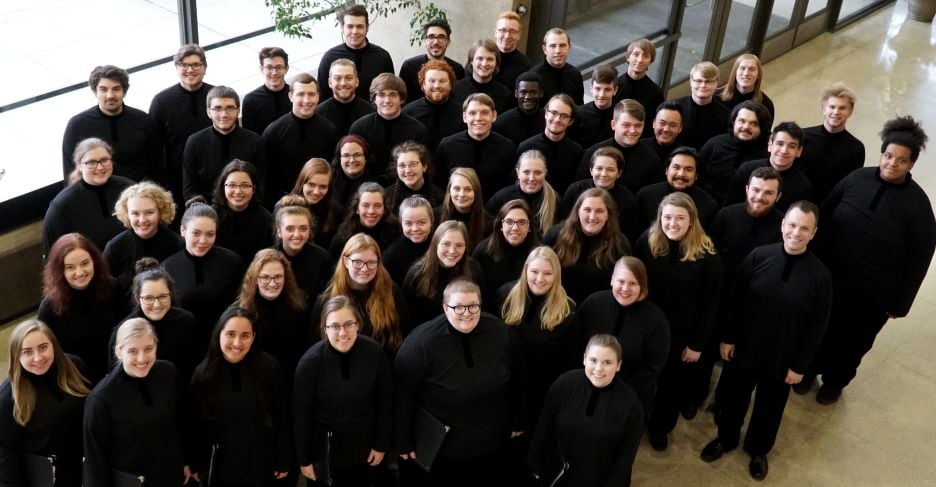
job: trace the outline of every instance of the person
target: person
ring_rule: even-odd
[[[194,202],[189,205],[181,220],[181,233],[185,241],[185,248],[164,260],[162,266],[174,282],[180,307],[189,311],[195,316],[197,327],[193,334],[193,346],[197,355],[205,350],[210,337],[211,328],[217,319],[236,296],[237,288],[241,280],[244,265],[240,255],[230,250],[216,245],[218,217],[214,209],[204,203]]]
[[[629,43],[626,50],[627,68],[625,72],[618,77],[616,94],[613,100],[615,104],[624,99],[631,99],[635,100],[648,110],[653,109],[664,103],[663,90],[648,75],[649,68],[654,63],[656,55],[656,46],[646,38],[640,38]],[[649,137],[653,135],[653,127],[645,124],[642,137]]]
[[[97,100],[97,105],[71,117],[65,127],[62,146],[64,180],[68,182],[79,161],[74,157],[81,142],[90,138],[100,139],[112,146],[111,155],[115,161],[114,168],[117,175],[135,181],[152,180],[158,183],[164,183],[165,173],[162,147],[156,126],[147,113],[124,104],[124,98],[129,87],[129,75],[126,70],[112,65],[104,65],[93,68],[89,78],[89,87]]]
[[[385,192],[379,184],[372,182],[366,182],[359,187],[346,212],[345,220],[338,228],[329,248],[334,262],[340,254],[342,248],[352,235],[359,233],[364,233],[373,238],[381,249],[385,249],[400,236],[400,228],[396,218],[387,207]]]
[[[590,178],[577,181],[568,186],[563,196],[560,211],[561,218],[567,217],[581,194],[591,188],[601,188],[608,192],[617,205],[619,226],[629,241],[635,241],[644,229],[639,225],[637,215],[637,200],[633,193],[622,184],[618,183],[624,171],[625,163],[624,156],[617,148],[610,147],[601,147],[594,151],[590,159]]]
[[[493,124],[494,131],[509,139],[516,145],[533,136],[545,130],[545,111],[541,104],[542,94],[542,78],[536,73],[526,72],[517,77],[514,93],[516,107],[512,108],[501,114]]]
[[[196,44],[185,44],[179,48],[173,56],[173,62],[176,68],[179,82],[161,91],[152,99],[149,109],[149,116],[153,121],[163,145],[166,175],[166,187],[173,196],[177,207],[184,206],[182,180],[183,152],[185,144],[189,136],[211,125],[211,120],[207,114],[206,97],[213,85],[203,82],[207,69],[207,62],[204,50]]]
[[[312,158],[305,163],[300,171],[292,190],[290,194],[302,196],[308,209],[312,213],[315,238],[315,242],[320,246],[329,244],[334,233],[337,228],[341,212],[341,208],[334,197],[335,193],[332,187],[332,168],[326,160],[321,158]]]
[[[214,328],[207,354],[196,369],[191,381],[191,399],[194,405],[191,447],[192,470],[213,485],[242,485],[247,480],[251,486],[268,487],[283,484],[277,480],[285,479],[293,462],[290,425],[290,402],[283,370],[274,358],[255,344],[257,335],[254,325],[254,315],[246,309],[233,307],[225,311]]]
[[[715,94],[719,72],[717,66],[707,60],[694,65],[691,69],[689,78],[691,94],[674,100],[682,107],[683,124],[682,143],[698,150],[710,139],[715,136],[726,132],[730,110],[722,103],[715,101]]]
[[[512,351],[510,333],[501,320],[489,314],[481,312],[482,294],[478,285],[465,279],[456,279],[445,286],[437,309],[444,312],[414,330],[404,342],[393,363],[395,383],[394,396],[394,448],[404,460],[401,466],[401,476],[406,481],[423,477],[428,485],[462,487],[482,485],[494,485],[502,470],[498,468],[497,451],[510,435],[515,436],[521,433],[519,374],[513,373],[518,363]],[[417,459],[413,446],[420,440],[414,434],[413,423],[417,408],[422,408],[430,415],[450,427],[427,475],[413,475],[413,479],[406,478],[412,464],[408,461]]]
[[[369,14],[365,5],[357,4],[342,6],[336,12],[337,22],[341,27],[341,34],[343,42],[327,50],[322,57],[318,68],[317,79],[327,79],[332,62],[338,59],[348,59],[353,61],[357,70],[360,83],[356,90],[356,95],[366,99],[373,80],[381,74],[391,73],[395,72],[391,55],[384,49],[368,41],[367,36],[369,28]],[[332,87],[322,87],[321,94],[321,99],[325,100],[333,96]]]
[[[370,337],[380,345],[391,358],[397,351],[410,326],[405,298],[400,289],[390,278],[381,261],[381,251],[375,240],[362,232],[349,238],[342,250],[340,260],[328,285],[321,295],[316,308],[321,309],[328,300],[340,295],[350,297],[363,318],[359,322],[358,332]],[[313,311],[313,316],[319,315],[318,311]]]
[[[440,223],[433,235],[430,245],[425,254],[410,267],[403,281],[402,289],[408,308],[411,312],[411,323],[409,331],[438,316],[437,310],[443,301],[443,294],[438,291],[455,280],[461,278],[470,280],[480,286],[484,281],[484,274],[478,262],[467,254],[467,229],[463,223],[449,220]]]
[[[626,165],[620,183],[627,187],[634,195],[644,186],[663,180],[664,168],[656,153],[643,144],[639,143],[643,131],[645,116],[644,108],[636,100],[626,99],[615,104],[613,123],[614,136],[585,149],[575,174],[577,179],[587,178],[589,165],[592,155],[601,147],[613,147],[622,152]]]
[[[521,277],[524,264],[530,252],[539,245],[540,233],[536,224],[536,216],[528,203],[522,199],[513,199],[503,204],[499,209],[494,220],[493,233],[477,244],[474,248],[471,255],[484,270],[484,288],[494,292],[506,283],[514,281]],[[500,302],[495,299],[494,304]]]
[[[422,35],[425,45],[426,53],[406,59],[400,67],[399,77],[405,81],[411,102],[417,101],[423,97],[423,82],[419,80],[418,74],[426,63],[430,61],[438,61],[446,63],[453,72],[453,76],[450,80],[451,86],[458,80],[465,77],[464,67],[454,60],[447,57],[446,53],[451,41],[452,29],[447,20],[443,18],[435,18],[422,25]]]
[[[510,170],[516,159],[516,147],[509,139],[493,131],[493,124],[497,118],[497,109],[491,97],[482,93],[473,93],[466,98],[462,104],[462,119],[467,125],[467,129],[442,139],[435,150],[436,182],[440,187],[448,184],[450,175],[458,168],[466,168],[475,171],[480,184],[478,188],[489,194],[493,194],[501,188],[511,184],[513,176]]]
[[[84,454],[83,485],[107,487],[118,485],[116,479],[145,477],[146,486],[173,487],[189,482],[191,475],[189,465],[184,464],[182,448],[183,420],[179,413],[181,385],[175,366],[169,362],[157,359],[157,337],[153,328],[145,319],[135,318],[125,322],[118,328],[114,353],[120,362],[94,389],[86,400],[83,420]]]
[[[145,318],[155,330],[159,344],[157,358],[171,362],[176,368],[183,384],[189,381],[202,351],[194,348],[192,339],[198,325],[192,313],[175,305],[174,300],[174,282],[166,271],[159,266],[159,262],[151,257],[144,257],[135,264],[137,272],[132,281],[131,295],[134,306],[130,314],[123,318],[122,322],[135,318]],[[118,326],[114,326],[110,335],[108,350],[116,346]],[[108,369],[112,369],[116,363],[114,356],[108,356]]]
[[[327,85],[332,92],[332,97],[323,100],[319,105],[317,111],[320,115],[332,122],[335,126],[340,136],[347,135],[352,124],[358,119],[375,111],[375,107],[366,96],[357,96],[356,90],[360,85],[357,68],[352,60],[344,58],[340,58],[333,61],[329,68]]]
[[[263,84],[245,95],[243,99],[242,124],[244,128],[258,134],[262,134],[268,125],[290,111],[291,104],[288,96],[290,86],[286,82],[286,76],[289,70],[289,57],[285,50],[279,47],[263,47],[258,52],[260,72],[264,78]]]
[[[563,93],[569,96],[577,106],[584,105],[584,81],[578,68],[567,62],[572,46],[571,38],[568,32],[560,28],[551,28],[545,34],[541,46],[544,57],[543,63],[532,66],[531,70],[541,76],[543,80],[543,97],[550,100],[554,95]]]
[[[340,295],[328,299],[323,305],[320,320],[321,335],[327,338],[313,345],[302,357],[296,370],[293,407],[293,434],[300,471],[306,479],[326,483],[325,475],[330,476],[333,487],[350,487],[375,484],[381,485],[383,459],[391,445],[393,394],[393,377],[387,356],[374,340],[357,332],[364,317],[349,297]]]
[[[613,117],[614,98],[617,91],[617,70],[610,63],[597,66],[592,73],[590,90],[592,101],[578,107],[575,117],[575,123],[569,132],[570,137],[582,147],[589,147],[599,142],[612,137],[613,133],[611,121]]]
[[[544,243],[552,247],[556,253],[562,266],[562,284],[574,301],[580,303],[591,294],[603,289],[604,283],[610,280],[614,264],[619,258],[630,253],[630,244],[626,236],[620,231],[615,203],[608,192],[600,188],[593,188],[587,190],[580,195],[566,219],[550,228],[544,238]]]
[[[656,109],[656,113],[650,129],[651,134],[640,139],[640,143],[644,145],[657,155],[660,161],[668,160],[669,153],[674,149],[683,145],[680,138],[683,127],[682,107],[674,101],[667,101],[660,104]]]
[[[718,89],[716,93],[716,100],[722,103],[730,110],[747,100],[763,104],[772,120],[775,116],[775,110],[773,102],[762,90],[763,76],[763,67],[759,58],[755,54],[745,53],[735,58],[726,84]]]
[[[822,345],[804,381],[810,386],[818,372],[822,374],[822,386],[816,396],[817,403],[827,405],[837,402],[844,388],[855,378],[862,358],[872,347],[876,336],[890,319],[902,318],[909,313],[931,261],[936,245],[936,221],[929,198],[912,176],[911,171],[928,139],[919,122],[909,115],[887,120],[880,134],[882,141],[879,166],[855,170],[837,184],[822,206],[823,232],[819,255],[832,274],[835,291],[828,329]],[[810,390],[804,385],[802,392]]]
[[[660,203],[666,195],[679,191],[691,197],[699,212],[699,218],[703,225],[708,225],[720,208],[720,204],[700,185],[696,184],[699,178],[699,153],[690,147],[683,146],[675,149],[670,153],[665,172],[667,180],[646,186],[636,193],[638,222],[639,228],[646,229],[654,220]]]
[[[462,120],[461,113],[461,104],[452,97],[453,89],[455,82],[455,72],[445,61],[435,60],[429,60],[414,75],[419,83],[418,90],[419,97],[405,105],[402,113],[416,119],[426,127],[428,134],[428,145],[429,149],[435,149],[443,138],[465,130],[465,124]]]
[[[821,90],[820,103],[824,122],[815,126],[804,128],[803,154],[795,161],[795,167],[801,170],[813,185],[810,200],[817,204],[821,204],[839,181],[853,171],[864,166],[865,156],[865,145],[847,129],[847,123],[853,114],[857,97],[853,91],[842,83],[835,83]]]
[[[777,204],[777,208],[782,211],[786,210],[792,202],[808,198],[811,191],[811,183],[802,172],[794,167],[795,160],[802,154],[805,135],[802,129],[794,122],[781,122],[773,128],[768,143],[769,158],[749,161],[741,165],[735,172],[725,197],[725,206],[744,201],[744,187],[751,173],[756,169],[762,167],[771,167],[782,175],[784,190]]]
[[[667,360],[660,375],[653,409],[649,416],[648,427],[651,444],[656,451],[664,451],[669,444],[668,434],[674,429],[680,413],[687,421],[695,416],[699,404],[692,402],[699,383],[709,379],[702,376],[697,362],[708,341],[717,308],[722,279],[721,263],[711,240],[706,234],[695,205],[689,196],[681,192],[675,192],[666,196],[660,203],[655,223],[637,240],[634,254],[645,263],[648,273],[649,299],[662,309],[670,326],[670,347]]]
[[[580,347],[597,334],[606,333],[616,338],[622,346],[622,368],[618,377],[632,388],[639,398],[645,420],[652,410],[654,398],[660,373],[667,361],[670,345],[670,332],[668,322],[662,310],[647,298],[649,292],[646,267],[639,258],[625,255],[616,261],[610,283],[611,288],[591,294],[577,308],[580,329],[576,330],[578,342],[575,346]]]
[[[340,205],[347,205],[362,183],[370,181],[380,181],[384,167],[378,167],[376,162],[371,162],[370,155],[370,147],[365,139],[356,135],[348,135],[341,138],[335,146],[335,152],[332,164],[335,170],[332,176],[330,191],[333,191],[333,201]]]
[[[313,342],[314,332],[308,303],[309,299],[298,285],[290,262],[282,252],[274,249],[259,250],[246,270],[236,302],[230,308],[241,308],[253,317],[251,321],[257,347],[276,360],[286,377],[292,377],[299,359]],[[291,389],[291,381],[287,381],[285,385],[287,391]]]
[[[441,206],[436,208],[434,221],[438,224],[452,219],[464,223],[467,229],[467,241],[470,246],[475,245],[487,236],[492,229],[493,219],[485,209],[481,185],[476,172],[470,168],[458,167],[452,171],[446,190],[447,196]]]
[[[68,185],[56,195],[50,203],[45,215],[42,228],[43,255],[47,256],[53,244],[62,236],[69,233],[80,233],[89,239],[99,248],[104,248],[108,241],[122,231],[122,224],[114,215],[114,206],[122,192],[134,183],[131,180],[114,174],[113,148],[106,142],[98,138],[90,138],[82,141],[75,147],[73,157],[75,168],[69,177]]]
[[[55,485],[61,487],[81,487],[82,435],[80,426],[85,399],[90,392],[88,379],[81,372],[79,359],[64,352],[51,329],[39,320],[26,320],[15,327],[10,335],[7,378],[0,386],[0,483],[13,486],[29,485],[29,467],[38,459],[53,459],[52,467],[56,480]]]
[[[726,364],[719,381],[721,396],[716,423],[718,427],[717,437],[702,448],[701,457],[705,462],[713,462],[738,445],[742,425],[754,390],[754,407],[744,440],[744,449],[751,457],[749,473],[756,480],[762,480],[769,474],[767,457],[776,440],[791,386],[801,381],[826,329],[832,300],[832,278],[827,268],[808,248],[817,230],[819,210],[815,204],[803,200],[792,203],[782,221],[783,242],[755,248],[744,260],[736,274],[731,298],[733,311],[720,344],[721,355]]]
[[[521,74],[528,72],[534,63],[518,48],[523,35],[521,18],[516,12],[506,11],[499,14],[496,19],[494,37],[497,49],[500,54],[501,60],[498,71],[494,76],[497,81],[508,87],[515,86]]]
[[[76,355],[83,360],[86,368],[85,374],[94,384],[106,374],[106,356],[104,352],[110,331],[124,311],[119,298],[115,293],[115,285],[104,260],[96,246],[81,234],[71,233],[59,238],[52,247],[43,270],[43,297],[38,310],[38,319],[47,325],[55,333],[65,352]]]
[[[250,162],[256,167],[260,181],[264,180],[267,170],[266,158],[262,143],[259,135],[238,125],[238,116],[240,109],[240,98],[234,89],[219,85],[211,89],[207,96],[207,112],[212,121],[212,125],[195,133],[188,138],[183,153],[183,196],[187,202],[196,196],[202,196],[206,201],[210,199],[220,172],[232,159],[239,159]]]
[[[455,82],[452,96],[456,103],[462,105],[469,96],[476,93],[482,93],[487,95],[493,100],[496,112],[504,112],[512,107],[512,96],[508,87],[495,79],[496,74],[500,65],[500,53],[497,49],[495,43],[489,39],[479,39],[469,47],[467,63],[467,76]]]
[[[558,94],[550,98],[546,106],[545,115],[545,128],[542,133],[535,135],[521,143],[517,148],[518,157],[530,150],[535,150],[544,155],[542,159],[546,164],[550,183],[558,192],[563,193],[569,185],[574,181],[576,166],[582,155],[582,148],[570,135],[569,128],[576,123],[576,106],[570,96],[563,94]]]
[[[272,246],[273,240],[273,231],[274,223],[272,214],[261,204],[263,192],[255,167],[250,162],[234,159],[223,168],[218,178],[218,183],[214,190],[212,207],[218,215],[217,237],[216,244],[238,254],[243,262],[250,262],[258,250]]]
[[[383,253],[383,264],[394,283],[402,283],[408,270],[413,263],[426,253],[429,247],[434,221],[433,206],[429,201],[419,195],[415,195],[407,198],[402,201],[399,208],[399,218],[402,229],[402,237],[390,245]]]
[[[313,237],[314,222],[312,214],[306,206],[303,198],[295,195],[286,195],[278,202],[274,214],[274,221],[276,229],[276,240],[273,248],[283,253],[290,263],[298,286],[305,294],[307,300],[311,302],[325,287],[332,268],[331,258],[327,250],[314,242]]]
[[[388,197],[387,205],[392,214],[397,215],[402,201],[411,196],[418,195],[424,197],[434,206],[440,205],[445,197],[443,191],[433,183],[431,177],[433,170],[430,153],[426,146],[412,142],[405,142],[394,147],[392,154],[393,163],[390,169],[395,169],[396,179],[387,189]]]
[[[313,157],[326,158],[330,155],[339,137],[338,129],[326,118],[315,113],[319,100],[319,82],[308,73],[300,73],[293,78],[288,90],[288,94],[292,107],[291,112],[283,115],[268,125],[261,135],[261,141],[270,166],[265,184],[268,201],[275,201],[284,194],[288,193],[302,166],[308,159]]]
[[[535,430],[529,457],[529,464],[535,475],[545,482],[552,481],[545,476],[555,467],[548,461],[560,455],[569,465],[568,472],[562,477],[561,485],[571,487],[604,485],[629,486],[634,462],[643,428],[643,413],[639,400],[631,388],[616,377],[622,363],[622,349],[616,338],[606,334],[598,334],[590,340],[583,356],[584,372],[580,369],[567,372],[559,377],[548,391],[541,415]]]
[[[772,126],[772,119],[765,106],[750,100],[736,104],[729,115],[730,131],[713,137],[703,145],[700,151],[699,165],[700,185],[718,201],[724,201],[732,182],[732,177],[742,164],[748,161],[767,158],[767,152],[769,132],[767,128]]]
[[[427,129],[421,122],[410,116],[402,113],[403,104],[407,101],[407,93],[405,84],[400,78],[389,72],[377,76],[370,85],[370,98],[376,107],[376,112],[361,117],[352,124],[348,133],[362,137],[370,146],[371,151],[368,162],[381,169],[388,167],[391,158],[390,154],[393,147],[405,141],[412,141],[424,144],[430,143]]]
[[[157,184],[145,181],[131,186],[123,191],[115,204],[115,215],[127,229],[108,241],[103,251],[103,257],[116,281],[117,286],[116,293],[120,296],[129,297],[131,284],[135,274],[137,261],[144,257],[151,257],[160,261],[181,250],[185,244],[180,235],[168,229],[175,219],[176,207],[171,194]]]

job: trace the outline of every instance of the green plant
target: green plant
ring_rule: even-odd
[[[420,44],[423,39],[422,25],[434,19],[447,19],[446,11],[430,1],[413,0],[264,0],[265,5],[270,9],[275,22],[275,29],[288,37],[301,38],[312,38],[312,32],[304,23],[310,20],[320,20],[334,14],[342,6],[355,3],[365,5],[372,19],[381,17],[388,18],[407,9],[414,9],[409,21],[410,31],[409,43],[414,46]]]

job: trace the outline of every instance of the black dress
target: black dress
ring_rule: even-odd
[[[607,263],[599,268],[590,254],[602,243],[600,234],[594,236],[584,236],[579,244],[580,254],[578,261],[569,266],[564,266],[562,270],[562,284],[570,298],[577,303],[582,303],[590,294],[607,289],[611,280],[614,264],[617,260],[627,254],[616,255],[613,262]],[[544,238],[544,245],[550,245],[555,251],[555,246],[562,224],[553,225]]]
[[[282,251],[282,245],[275,249],[284,253],[290,262],[298,287],[306,293],[306,301],[310,306],[324,289],[332,275],[334,266],[331,262],[331,258],[327,250],[313,243],[309,243],[293,257]]]
[[[43,254],[47,255],[52,246],[58,238],[67,233],[76,232],[82,234],[94,243],[98,249],[103,249],[109,240],[124,230],[123,224],[114,216],[114,206],[122,191],[132,185],[134,181],[118,176],[112,176],[106,184],[98,186],[90,185],[82,181],[71,184],[58,193],[49,206],[43,221]]]
[[[274,241],[274,217],[267,209],[252,201],[244,211],[234,211],[227,207],[212,205],[218,215],[218,220],[216,245],[232,251],[239,255],[245,265],[251,263],[257,251],[272,246]]]
[[[142,239],[131,229],[127,229],[108,241],[103,251],[103,256],[108,265],[111,275],[117,279],[118,293],[122,298],[131,299],[132,278],[136,275],[136,262],[143,257],[151,257],[160,262],[184,248],[184,241],[178,233],[172,231],[164,225],[160,224],[155,234],[147,239]]]
[[[479,263],[466,254],[463,258],[468,260],[465,274],[456,273],[455,268],[439,267],[432,295],[427,297],[418,295],[416,288],[416,280],[421,270],[415,265],[411,267],[407,273],[403,283],[402,290],[406,300],[407,306],[411,313],[409,325],[403,327],[410,330],[414,329],[421,324],[442,314],[443,292],[446,286],[453,280],[460,277],[464,277],[478,284],[481,288],[483,298],[486,290],[484,286],[485,280],[483,271]]]
[[[256,309],[255,329],[256,333],[256,346],[277,360],[287,378],[292,376],[299,359],[313,341],[313,337],[318,338],[317,326],[318,322],[317,318],[312,320],[308,308],[301,310],[295,310],[289,306],[284,293],[274,300],[269,300],[258,294],[254,298]]]
[[[432,239],[428,238],[421,243],[415,243],[404,237],[391,244],[383,253],[383,263],[393,281],[401,286],[409,269],[420,257],[424,256],[430,245]]]
[[[499,260],[495,260],[487,251],[488,244],[493,235],[480,242],[474,249],[471,256],[478,262],[484,272],[484,287],[493,293],[506,283],[515,281],[519,278],[526,278],[521,273],[531,248],[528,240],[515,247],[504,242],[502,255]],[[500,315],[499,310],[495,311],[491,308],[484,307],[495,314]],[[492,305],[497,304],[493,301],[489,301]]]
[[[202,351],[194,348],[192,338],[196,331],[196,322],[192,313],[179,307],[171,307],[161,320],[156,321],[146,317],[140,308],[135,309],[120,322],[122,323],[132,318],[145,318],[154,328],[158,337],[157,357],[161,360],[171,362],[179,372],[180,383],[188,383]],[[116,336],[119,326],[115,326],[112,331],[109,342],[108,351],[114,350],[116,343]],[[117,363],[113,353],[109,353],[108,369],[112,369]]]

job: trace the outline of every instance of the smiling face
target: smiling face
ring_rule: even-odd
[[[254,195],[254,187],[252,179],[248,173],[241,171],[236,171],[229,174],[224,181],[224,195],[229,208],[234,211],[238,212],[247,209]]]
[[[328,174],[320,173],[312,175],[304,184],[302,188],[303,196],[309,205],[314,205],[318,203],[327,195],[330,185],[330,178]]]
[[[603,200],[599,197],[589,197],[584,200],[578,211],[578,217],[581,228],[583,232],[586,236],[593,236],[599,234],[604,228],[608,220],[608,209]]]
[[[470,61],[472,72],[472,76],[474,80],[480,83],[486,83],[492,81],[497,65],[497,58],[495,53],[482,47],[477,47]]]
[[[673,241],[681,241],[687,234],[691,225],[690,215],[688,209],[672,205],[665,205],[662,210],[660,218],[660,223],[662,231],[667,238]]]
[[[233,316],[227,320],[221,331],[220,340],[219,339],[222,354],[226,361],[233,364],[241,362],[250,350],[254,340],[255,336],[253,325],[250,320],[245,317],[239,316]]]
[[[529,234],[530,230],[530,216],[521,208],[514,208],[508,211],[501,223],[501,231],[504,238],[508,244],[514,247],[518,246],[523,243]]]
[[[586,376],[593,386],[597,388],[602,388],[608,386],[613,380],[617,372],[620,371],[621,363],[613,349],[606,347],[593,345],[588,348],[585,353],[583,362]]]
[[[116,348],[116,356],[121,362],[124,372],[131,377],[139,378],[143,378],[147,376],[156,360],[156,356],[157,344],[154,336],[150,334],[145,334],[129,340]]]
[[[891,183],[900,184],[904,182],[907,176],[914,166],[915,162],[911,160],[911,150],[905,146],[892,143],[887,145],[879,160],[879,172],[882,179]]]
[[[735,138],[744,142],[756,141],[761,135],[761,129],[758,118],[753,111],[746,109],[740,109],[733,124],[733,134]]]
[[[548,260],[538,258],[530,261],[526,268],[526,281],[531,294],[538,296],[546,295],[552,288],[556,280],[555,270]]]
[[[356,341],[359,326],[353,313],[350,308],[341,308],[326,315],[326,334],[328,341],[332,348],[342,353],[347,353],[353,346]]]
[[[611,283],[612,294],[616,302],[620,305],[625,307],[631,305],[640,300],[642,290],[639,282],[631,270],[621,265],[616,266],[612,276]]]
[[[457,265],[465,255],[467,245],[463,234],[458,230],[450,230],[441,236],[438,246],[436,250],[436,255],[443,268],[451,268]]]
[[[710,78],[706,78],[697,72],[690,75],[690,87],[692,99],[696,104],[703,105],[707,104],[712,101],[717,85],[718,80],[714,77]]]
[[[282,56],[275,56],[274,57],[263,59],[261,66],[261,72],[264,77],[264,83],[266,87],[272,91],[281,91],[285,86],[285,76],[289,68],[288,64]]]
[[[144,281],[140,288],[140,294],[137,298],[142,312],[146,318],[152,322],[157,322],[163,319],[171,308],[172,304],[172,294],[166,281],[162,279],[152,280]]]
[[[44,375],[54,363],[54,350],[51,342],[46,334],[39,330],[34,330],[26,335],[23,339],[19,356],[20,363],[24,370],[32,374],[39,376]]]
[[[424,94],[427,100],[433,103],[441,103],[449,99],[453,88],[451,79],[446,71],[438,69],[431,69],[426,71],[422,88]]]
[[[574,113],[572,107],[558,99],[553,99],[547,105],[545,112],[545,129],[547,136],[554,140],[564,137],[567,130],[573,122]]]
[[[613,103],[613,98],[617,91],[617,87],[616,83],[600,83],[593,80],[590,89],[592,98],[595,103],[595,107],[602,110],[610,108]]]
[[[215,221],[207,217],[196,217],[189,220],[187,224],[182,226],[182,234],[184,238],[186,251],[193,256],[201,257],[205,255],[212,249],[216,239],[216,229],[217,225]]]
[[[450,179],[450,197],[453,204],[457,210],[463,213],[470,211],[471,207],[475,200],[475,194],[474,189],[468,179],[459,175],[453,175]]]
[[[289,98],[292,104],[292,113],[297,117],[301,119],[307,119],[313,116],[317,107],[319,100],[319,93],[316,83],[304,83],[294,82],[290,87]]]
[[[451,326],[461,333],[469,333],[475,329],[479,322],[480,318],[480,312],[471,313],[469,309],[459,316],[452,307],[459,306],[463,306],[480,305],[481,301],[479,295],[473,292],[460,292],[450,294],[447,302],[443,304],[443,310]]]
[[[363,148],[356,142],[348,142],[341,146],[340,157],[341,169],[348,178],[355,179],[364,173],[366,162],[366,157]]]
[[[799,141],[785,132],[776,132],[768,143],[769,159],[771,166],[779,172],[782,172],[792,167],[795,161],[802,153],[802,146]]]
[[[666,178],[668,183],[671,187],[681,191],[689,188],[693,186],[697,179],[696,162],[695,158],[687,154],[676,154],[672,159],[667,167],[666,174]]]
[[[545,58],[549,65],[555,68],[561,68],[565,66],[571,47],[568,36],[564,34],[551,33],[546,36],[542,47]]]
[[[123,110],[123,101],[126,93],[119,81],[101,77],[95,89],[95,95],[98,101],[98,107],[105,115],[114,116],[120,114]]]
[[[330,75],[328,81],[328,85],[333,91],[334,98],[340,102],[346,103],[352,100],[355,95],[355,91],[359,85],[360,80],[355,72],[354,67],[343,65],[336,65],[331,67]]]
[[[385,119],[389,120],[397,118],[401,114],[402,108],[403,100],[399,92],[395,90],[381,90],[375,94],[374,99],[378,115]]]
[[[787,212],[782,221],[781,225],[784,250],[791,255],[796,255],[804,253],[807,249],[808,244],[814,237],[817,231],[816,220],[816,215],[812,213],[805,213],[799,208],[794,207]]]
[[[638,143],[643,131],[644,122],[638,119],[626,112],[622,112],[617,118],[611,121],[611,126],[614,133],[614,138],[622,147],[631,147]]]
[[[237,125],[239,110],[238,101],[232,98],[214,98],[209,101],[209,105],[206,109],[215,130],[223,134],[227,134],[233,131]]]
[[[630,77],[635,80],[641,79],[645,76],[652,61],[651,55],[649,53],[638,47],[633,47],[627,57],[628,65],[627,72]]]
[[[135,197],[128,198],[127,203],[127,215],[130,223],[130,227],[137,236],[142,239],[148,239],[155,235],[158,229],[160,215],[155,201],[147,197]]]
[[[759,76],[759,72],[757,62],[752,59],[746,59],[740,63],[736,72],[736,88],[740,93],[745,94],[752,92]]]
[[[378,224],[384,215],[385,208],[383,194],[376,192],[366,192],[362,193],[356,211],[359,217],[361,224],[366,228],[372,228]]]
[[[365,47],[367,43],[366,37],[368,30],[367,19],[363,16],[344,15],[343,19],[342,28],[342,36],[347,47],[354,49],[359,49]]]
[[[536,112],[539,108],[542,97],[542,90],[538,82],[532,81],[520,81],[515,91],[515,97],[518,103],[519,110],[525,113],[530,114]]]
[[[206,66],[202,61],[200,56],[196,54],[192,54],[182,58],[181,62],[176,65],[177,72],[179,77],[181,86],[188,91],[196,91],[202,86],[203,80],[206,70]]]
[[[491,132],[493,124],[497,116],[496,111],[487,105],[477,101],[471,101],[463,112],[463,120],[467,127],[469,136],[477,140],[481,140],[487,137]]]
[[[76,248],[65,255],[63,263],[64,265],[64,276],[68,285],[73,289],[78,290],[84,290],[89,286],[93,279],[95,271],[93,261],[88,251],[80,248]]]
[[[546,179],[546,165],[544,160],[536,158],[527,157],[520,160],[519,164],[516,170],[518,180],[518,184],[522,192],[526,194],[535,194],[542,190]]]
[[[369,285],[377,275],[379,263],[379,258],[375,250],[371,249],[367,249],[360,252],[347,255],[343,260],[343,264],[348,272],[351,281],[351,286],[358,289],[362,289]],[[361,262],[363,264],[356,264],[355,261]],[[356,268],[355,265],[360,265],[360,268]],[[374,266],[374,268],[369,267]]]
[[[283,251],[289,256],[294,256],[304,249],[310,239],[311,233],[311,224],[309,220],[305,215],[299,214],[292,214],[281,217],[280,225],[277,229],[277,237],[282,241]]]
[[[826,130],[832,133],[840,132],[846,128],[846,123],[853,113],[853,107],[847,98],[831,96],[822,104],[822,111],[824,119],[823,124]]]
[[[89,185],[94,186],[100,186],[106,184],[113,173],[113,160],[111,155],[107,150],[102,147],[97,147],[86,152],[81,158],[78,165],[82,180]]]
[[[423,187],[426,167],[421,160],[417,151],[403,152],[398,155],[396,162],[396,169],[398,178],[408,187],[412,189],[419,189]]]
[[[495,40],[498,50],[503,53],[508,53],[515,50],[522,35],[521,25],[519,21],[512,19],[498,19],[496,23]]]
[[[658,111],[655,117],[653,129],[655,138],[658,144],[662,146],[666,146],[673,143],[681,132],[682,128],[682,117],[680,113],[674,110],[663,109]]]
[[[748,214],[756,218],[765,215],[773,209],[780,196],[779,185],[779,180],[775,179],[764,179],[752,177],[749,183],[746,187],[746,210]]]
[[[621,175],[617,162],[614,158],[607,156],[597,156],[594,161],[590,170],[591,175],[595,186],[607,190],[613,187],[616,182]]]
[[[257,281],[258,293],[265,299],[272,301],[277,299],[282,292],[285,286],[285,268],[281,262],[275,261],[271,261],[266,263],[260,268]]]
[[[420,207],[416,208],[402,208],[400,212],[400,218],[404,237],[415,243],[421,243],[426,241],[430,234],[432,225],[430,212],[425,208]]]
[[[428,56],[432,59],[442,60],[444,57],[448,47],[450,40],[446,31],[442,27],[436,26],[430,26],[426,32],[425,45]]]

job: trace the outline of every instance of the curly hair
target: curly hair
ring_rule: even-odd
[[[149,199],[155,203],[159,216],[159,222],[167,226],[172,224],[175,217],[176,207],[170,192],[158,184],[148,181],[144,181],[127,187],[121,194],[115,204],[115,211],[117,219],[127,228],[131,228],[128,212],[128,201],[132,198],[145,198]]]

